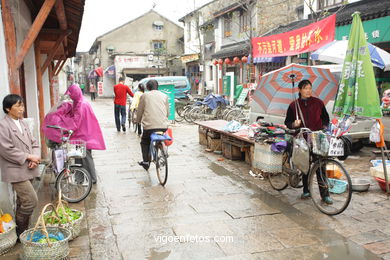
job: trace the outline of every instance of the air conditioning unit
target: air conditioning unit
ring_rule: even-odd
[[[153,61],[154,57],[154,56],[150,54],[149,56],[148,54],[148,61]]]

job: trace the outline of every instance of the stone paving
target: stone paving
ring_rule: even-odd
[[[86,209],[86,224],[81,236],[70,243],[71,249],[70,259],[381,259],[390,259],[390,201],[374,182],[368,193],[354,193],[351,204],[345,212],[335,217],[330,217],[319,212],[309,200],[299,200],[300,190],[289,188],[281,192],[274,191],[267,181],[249,175],[250,166],[241,161],[220,160],[221,155],[206,152],[204,147],[199,145],[197,127],[193,125],[182,124],[173,126],[175,141],[169,149],[169,175],[167,185],[162,188],[158,183],[154,165],[147,172],[137,164],[141,157],[139,139],[132,131],[117,133],[114,125],[112,100],[98,100],[92,104],[105,136],[107,151],[93,151],[98,174],[98,181],[89,197],[83,202],[72,206]],[[368,176],[370,149],[365,147],[362,152],[347,160],[344,165],[356,176]],[[41,194],[43,200],[50,201],[47,189]],[[7,259],[15,258],[17,249],[9,254]]]

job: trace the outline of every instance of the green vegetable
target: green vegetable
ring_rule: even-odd
[[[53,212],[51,212],[47,214],[45,214],[44,219],[45,223],[48,224],[64,224],[69,223],[69,222],[66,215],[70,216],[69,217],[70,222],[73,222],[81,217],[81,212],[79,211],[74,211],[68,207],[65,207],[65,213],[64,215],[63,209],[59,209],[59,211],[57,212],[59,219],[57,217],[55,213]]]
[[[47,243],[47,241],[45,237],[43,239],[42,237],[39,241],[38,239],[38,243],[42,244]],[[52,242],[56,242],[59,241],[55,238],[49,238],[49,241]]]

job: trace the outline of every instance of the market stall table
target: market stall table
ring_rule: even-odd
[[[210,148],[218,147],[219,146],[214,144],[219,142],[222,152],[223,156],[229,159],[236,160],[241,160],[245,157],[246,162],[251,165],[253,161],[254,147],[254,140],[249,139],[247,129],[238,131],[234,133],[223,131],[223,129],[229,122],[225,120],[211,120],[209,121],[204,121],[196,122],[199,126],[199,136],[200,144],[206,145]],[[216,148],[211,150],[217,150]],[[242,154],[245,153],[245,156]]]

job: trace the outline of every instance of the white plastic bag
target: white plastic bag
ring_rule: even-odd
[[[370,141],[375,143],[380,142],[380,124],[377,122],[376,121],[372,127],[371,127],[369,139]]]
[[[295,167],[300,170],[305,174],[307,174],[309,170],[310,166],[310,154],[309,147],[306,141],[303,136],[299,136],[301,137],[294,138],[293,145],[292,161]]]

